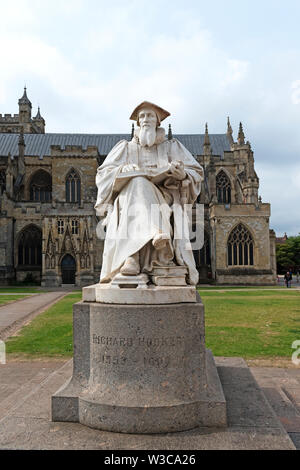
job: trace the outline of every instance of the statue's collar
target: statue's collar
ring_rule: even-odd
[[[165,129],[161,127],[158,127],[156,131],[156,139],[154,145],[157,145],[162,143],[167,140],[165,132]],[[138,143],[139,143],[139,138],[140,128],[136,128],[138,129],[135,129],[134,136],[133,140]]]

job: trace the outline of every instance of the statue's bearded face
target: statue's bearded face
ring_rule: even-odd
[[[156,114],[153,110],[147,108],[140,110],[138,117],[138,123],[140,127],[140,131],[139,138],[141,146],[146,146],[150,147],[155,144],[156,136],[156,129],[158,121]]]

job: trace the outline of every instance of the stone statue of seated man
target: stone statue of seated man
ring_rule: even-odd
[[[130,119],[137,121],[137,127],[132,141],[122,140],[113,148],[97,171],[96,181],[98,192],[95,208],[98,215],[103,216],[106,212],[106,217],[103,223],[106,227],[106,234],[100,283],[112,282],[117,276],[122,277],[146,275],[151,278],[153,284],[163,285],[158,282],[168,273],[170,282],[184,278],[189,285],[196,285],[199,280],[190,243],[187,234],[182,228],[188,224],[186,213],[183,209],[184,204],[193,204],[200,192],[203,175],[202,168],[187,149],[176,139],[168,140],[160,123],[171,114],[155,104],[145,101],[135,108]]]

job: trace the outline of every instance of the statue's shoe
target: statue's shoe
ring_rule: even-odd
[[[128,257],[130,258],[127,258],[123,266],[120,270],[121,274],[125,275],[134,276],[140,274],[140,267],[136,260],[132,257]]]
[[[160,233],[153,238],[152,243],[155,248],[155,249],[159,250],[165,248],[165,247],[170,239],[169,235],[166,233]]]

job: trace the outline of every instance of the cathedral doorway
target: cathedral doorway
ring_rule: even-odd
[[[75,284],[76,264],[74,257],[69,254],[66,254],[62,260],[61,264],[62,280],[62,284]]]

